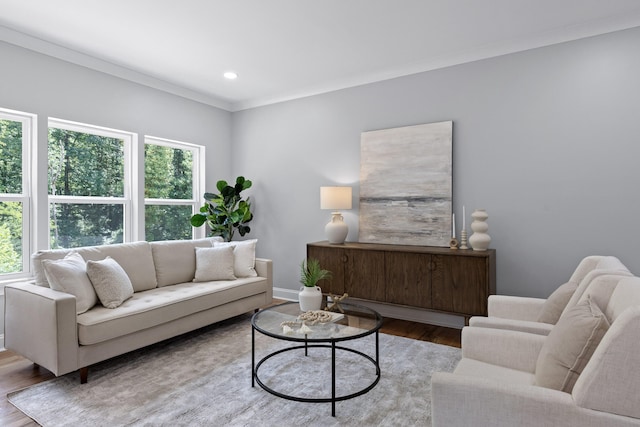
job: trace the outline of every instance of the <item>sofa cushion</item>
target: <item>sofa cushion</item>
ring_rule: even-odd
[[[589,297],[568,310],[559,320],[548,336],[538,356],[535,375],[537,385],[570,393],[576,381],[609,327],[609,322],[598,306]]]
[[[195,248],[196,260],[196,268],[194,282],[228,280],[235,280],[234,269],[234,249],[231,247],[219,247],[199,248]]]
[[[567,282],[559,287],[547,298],[542,307],[537,321],[550,324],[556,324],[567,304],[571,298],[578,286],[578,283],[572,282]]]
[[[134,291],[130,280],[123,268],[111,257],[108,257],[103,260],[97,261],[87,261],[87,274],[94,288],[99,299],[104,307],[112,309],[117,307],[133,295]]]
[[[191,314],[199,312],[237,300],[266,292],[267,279],[260,277],[239,279],[232,281],[200,282],[191,282],[158,288],[142,292],[136,293],[115,310],[110,310],[98,305],[92,309],[78,316],[78,336],[80,345],[89,345],[105,341],[169,322]]]
[[[77,314],[84,313],[95,305],[98,299],[95,291],[87,275],[85,260],[76,252],[69,252],[63,259],[57,260],[43,260],[42,263],[47,280],[51,288],[55,290],[71,294],[76,297],[76,310]]]
[[[215,242],[214,246],[219,247],[226,246],[230,246],[234,248],[234,273],[236,277],[256,277],[257,273],[255,269],[255,255],[257,239],[250,239],[250,240],[231,242]]]
[[[139,242],[97,246],[76,248],[72,250],[77,252],[83,257],[85,261],[91,260],[95,261],[105,259],[108,255],[115,260],[125,271],[130,279],[135,292],[157,287],[156,274],[150,244],[147,242]],[[44,250],[38,251],[32,255],[32,261],[36,285],[49,287],[42,265],[43,259],[63,259],[72,249],[56,249],[54,250]]]
[[[196,264],[195,247],[211,247],[214,242],[223,240],[219,237],[212,237],[203,239],[187,240],[159,241],[150,243],[158,286],[160,287],[192,281],[195,276]]]

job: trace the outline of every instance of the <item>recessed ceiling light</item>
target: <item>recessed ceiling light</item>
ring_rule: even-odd
[[[232,80],[236,79],[238,77],[237,73],[233,72],[234,71],[224,72],[224,77],[227,79]]]

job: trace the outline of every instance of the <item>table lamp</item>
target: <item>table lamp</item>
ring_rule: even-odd
[[[329,186],[320,188],[320,195],[321,209],[328,209],[333,210],[331,221],[325,227],[325,233],[328,241],[332,244],[343,244],[348,233],[348,225],[344,222],[342,214],[338,211],[352,208],[352,187]]]

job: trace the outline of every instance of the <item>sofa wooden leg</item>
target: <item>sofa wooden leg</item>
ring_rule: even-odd
[[[88,373],[89,369],[88,367],[84,367],[80,369],[80,383],[83,384],[87,383],[88,379]]]

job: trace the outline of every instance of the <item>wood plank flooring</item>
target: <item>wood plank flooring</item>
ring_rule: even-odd
[[[6,397],[7,393],[21,389],[40,382],[51,379],[55,376],[43,368],[37,368],[29,361],[9,351],[0,352],[0,426],[11,427],[35,426],[39,425],[26,416],[7,401]],[[449,328],[395,319],[385,318],[381,332],[394,335],[456,347],[460,348],[460,330]]]

